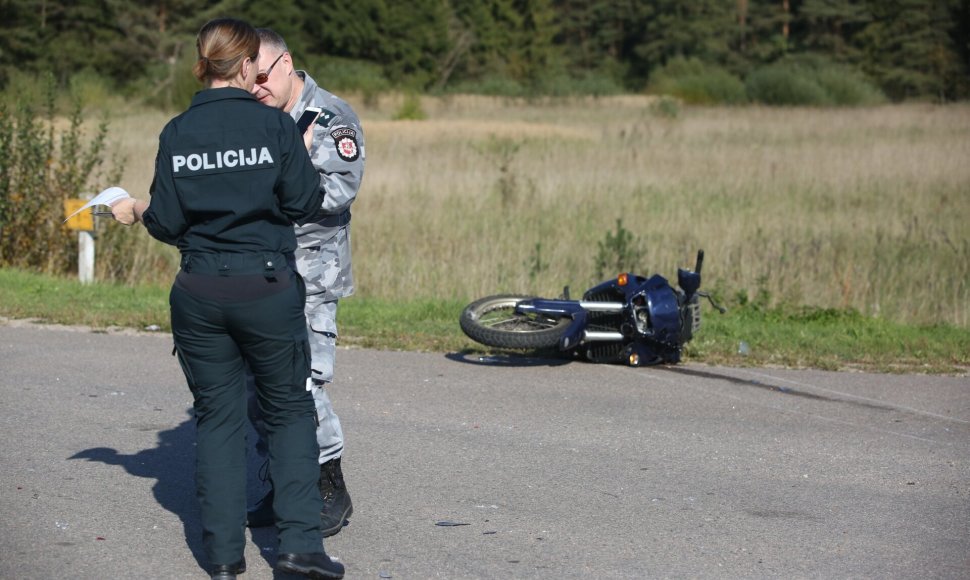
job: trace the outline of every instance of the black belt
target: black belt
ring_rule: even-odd
[[[322,219],[315,222],[317,224],[324,227],[341,227],[350,223],[351,219],[351,213],[349,209],[339,214],[326,216]]]
[[[182,255],[180,267],[185,272],[200,274],[230,276],[253,274],[272,275],[281,270],[290,269],[295,270],[295,260],[292,253],[268,252],[226,253],[204,253],[200,252],[186,253]]]

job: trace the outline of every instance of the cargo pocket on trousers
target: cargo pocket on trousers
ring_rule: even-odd
[[[307,380],[310,376],[311,354],[309,341],[301,337],[295,341],[293,352],[293,368],[294,374],[293,379],[294,391],[300,392],[306,390],[306,386]]]
[[[173,348],[173,355],[175,355],[186,379],[188,387],[193,394],[195,394],[197,390],[195,380],[181,348],[177,343],[174,343]]]

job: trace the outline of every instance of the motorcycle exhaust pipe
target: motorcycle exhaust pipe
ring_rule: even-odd
[[[592,312],[598,312],[619,313],[623,311],[624,307],[623,303],[584,301],[580,301],[579,304],[584,310]]]
[[[612,342],[623,341],[625,338],[623,334],[619,332],[605,331],[593,331],[585,330],[583,338],[584,342]]]

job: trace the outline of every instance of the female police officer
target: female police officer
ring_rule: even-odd
[[[234,578],[245,570],[246,464],[247,399],[244,372],[247,364],[256,377],[259,404],[269,429],[270,465],[277,491],[275,509],[279,541],[278,570],[319,578],[341,578],[345,569],[324,554],[320,525],[321,498],[316,490],[318,475],[313,402],[304,385],[309,374],[309,351],[303,311],[304,287],[291,258],[296,246],[292,222],[308,222],[321,204],[318,176],[306,152],[313,133],[301,138],[292,119],[282,111],[260,104],[251,93],[257,74],[259,39],[251,25],[235,19],[216,19],[202,26],[197,39],[198,57],[194,72],[206,87],[195,95],[188,110],[168,122],[160,136],[150,203],[128,198],[111,207],[116,220],[128,225],[140,220],[154,238],[179,247],[182,265],[170,293],[172,328],[177,355],[193,395],[197,430],[197,495],[200,502],[204,549],[213,566],[212,578]]]

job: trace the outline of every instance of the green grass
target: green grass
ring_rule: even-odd
[[[742,366],[766,366],[805,367],[832,370],[852,369],[881,372],[966,373],[970,364],[970,330],[946,325],[920,326],[903,324],[862,315],[852,310],[797,308],[762,310],[752,305],[744,305],[723,316],[705,310],[704,325],[693,342],[688,345],[689,358],[709,363]],[[743,341],[747,345],[748,355],[738,354]]]
[[[578,290],[599,282],[601,256],[643,274],[675,275],[677,267],[689,267],[698,248],[706,249],[705,288],[717,290],[719,297],[768,292],[768,306],[799,305],[845,310],[912,325],[944,323],[970,329],[970,168],[967,162],[970,103],[936,106],[918,103],[861,108],[680,107],[675,115],[661,113],[653,97],[631,95],[533,101],[454,95],[419,99],[426,120],[392,120],[406,104],[407,95],[387,95],[372,102],[354,102],[367,130],[367,173],[354,208],[352,239],[357,299],[459,301],[502,291],[554,296],[567,284]],[[177,250],[153,241],[143,228],[126,228],[106,220],[98,234],[97,279],[165,285],[177,267]],[[128,161],[121,187],[144,199],[153,177],[158,132],[169,118],[160,113],[112,114],[111,150],[125,151]],[[625,244],[609,243],[619,219],[634,238]],[[615,256],[599,255],[603,243]]]
[[[686,362],[740,366],[778,366],[835,370],[850,369],[883,372],[966,374],[970,365],[970,329],[946,325],[914,326],[862,315],[856,311],[812,308],[768,308],[756,301],[731,305],[728,314],[721,315],[705,305],[703,326],[686,350]],[[74,280],[2,268],[0,272],[0,317],[19,319],[32,319],[45,323],[89,326],[95,329],[118,327],[141,329],[153,324],[169,332],[168,287],[155,286],[130,287],[112,284],[82,285]],[[457,321],[465,301],[422,299],[399,301],[382,298],[351,297],[342,301],[339,314],[340,345],[379,349],[442,352],[491,352],[463,336]],[[738,354],[742,341],[748,348],[747,355]]]
[[[141,329],[156,324],[164,330],[170,330],[168,299],[168,288],[153,286],[132,287],[119,284],[98,284],[84,285],[75,280],[12,269],[0,269],[0,316],[18,319],[35,319],[46,323],[89,326],[94,328],[103,329],[116,327]]]

